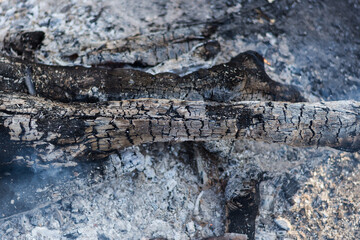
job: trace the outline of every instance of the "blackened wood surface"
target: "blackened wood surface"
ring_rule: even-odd
[[[80,101],[91,102],[140,98],[147,98],[193,100],[207,100],[219,102],[253,100],[266,100],[299,102],[305,100],[295,87],[281,84],[270,79],[264,69],[262,56],[255,52],[249,51],[240,54],[227,63],[218,65],[208,69],[201,69],[183,77],[170,73],[163,73],[155,75],[132,69],[112,69],[76,67],[67,67],[43,65],[6,57],[0,57],[0,90],[7,92],[21,92],[28,93],[29,91],[24,82],[25,79],[32,79],[36,92],[39,96],[64,102]]]

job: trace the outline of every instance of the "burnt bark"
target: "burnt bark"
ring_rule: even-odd
[[[71,157],[82,156],[91,153],[99,153],[104,157],[112,151],[133,145],[156,142],[204,141],[226,139],[251,139],[260,141],[281,143],[293,146],[326,146],[349,151],[360,151],[359,122],[360,103],[352,101],[324,102],[320,103],[298,103],[261,101],[250,101],[227,103],[221,103],[205,101],[172,100],[160,99],[139,99],[116,101],[111,101],[100,103],[61,103],[37,97],[21,94],[14,94],[0,93],[0,121],[1,131],[10,135],[11,141],[18,141],[25,145],[37,148],[49,143],[60,148]],[[49,154],[59,149],[51,148]]]

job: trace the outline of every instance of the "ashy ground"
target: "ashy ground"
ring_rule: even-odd
[[[237,213],[238,231],[247,234],[249,239],[360,239],[360,173],[360,155],[327,148],[297,148],[251,141],[219,141],[205,143],[149,144],[120,151],[103,161],[82,161],[59,166],[37,166],[36,156],[30,151],[18,154],[27,156],[28,162],[12,165],[4,156],[0,161],[0,239],[6,239],[198,239],[223,235],[226,230],[226,202],[235,196],[242,207]],[[196,1],[176,0],[169,1],[153,0],[118,1],[10,0],[0,2],[0,40],[3,52],[13,55],[26,54],[23,49],[11,49],[11,36],[22,31],[44,31],[45,37],[41,46],[31,57],[42,63],[57,65],[72,65],[137,68],[152,73],[170,71],[181,74],[228,61],[232,57],[247,50],[255,50],[262,54],[271,65],[267,65],[267,71],[273,80],[298,86],[310,101],[354,99],[360,101],[360,4],[358,0],[330,1],[260,0]],[[198,46],[209,43],[220,43],[220,49],[215,47],[209,55],[197,53]],[[5,149],[0,140],[0,149]]]

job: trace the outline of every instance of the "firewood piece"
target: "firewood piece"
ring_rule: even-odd
[[[35,147],[50,143],[61,148],[65,152],[73,156],[82,155],[91,152],[99,152],[106,155],[112,151],[133,145],[145,143],[161,142],[203,141],[226,139],[251,139],[260,141],[281,143],[293,146],[325,146],[350,151],[360,151],[360,126],[359,122],[360,102],[347,101],[312,103],[297,103],[262,101],[249,101],[229,103],[198,101],[155,99],[138,99],[97,103],[63,103],[23,94],[0,93],[0,131],[9,135],[11,141],[21,141],[25,144]]]
[[[110,69],[96,68],[53,66],[39,64],[7,57],[0,57],[0,90],[6,92],[19,92],[28,93],[28,89],[24,83],[24,79],[31,78],[38,96],[64,102],[80,101],[87,102],[141,98],[175,99],[186,100],[204,100],[220,102],[237,101],[264,100],[297,102],[306,101],[295,87],[281,84],[270,79],[264,70],[263,59],[261,55],[251,50],[240,54],[227,63],[218,65],[208,69],[201,69],[183,77],[170,73],[163,73],[155,75],[132,69]]]

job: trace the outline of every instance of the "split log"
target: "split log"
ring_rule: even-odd
[[[93,103],[62,103],[23,94],[16,94],[0,93],[0,133],[10,136],[10,141],[18,141],[22,144],[36,148],[42,148],[50,143],[57,148],[48,148],[50,154],[55,153],[59,149],[73,157],[86,155],[90,153],[99,153],[102,157],[114,150],[138,144],[154,142],[204,141],[226,139],[251,139],[259,141],[282,143],[294,146],[324,146],[351,151],[360,151],[360,126],[359,121],[360,103],[352,101],[347,101],[312,103],[298,103],[263,101],[248,101],[228,103],[222,103],[206,101],[171,100],[161,99],[139,99]]]

